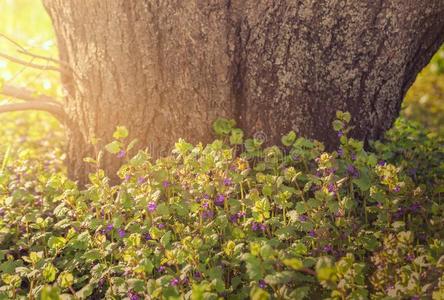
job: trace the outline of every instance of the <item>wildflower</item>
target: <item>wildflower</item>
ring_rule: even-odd
[[[124,179],[126,180],[124,181],[129,181],[131,179],[131,175],[127,174],[126,174]]]
[[[299,219],[300,222],[306,222],[308,219],[309,218],[305,215],[300,215],[298,219]]]
[[[154,212],[156,210],[157,206],[158,205],[154,202],[149,202],[147,206],[148,211],[150,212]]]
[[[329,244],[327,245],[325,245],[323,249],[323,251],[327,253],[331,253],[333,251],[333,247]]]
[[[215,205],[219,206],[223,206],[225,201],[225,196],[223,195],[218,195],[214,201]]]
[[[146,181],[145,177],[138,177],[137,182],[138,184],[142,184]]]
[[[416,213],[420,211],[422,207],[418,202],[414,202],[416,203],[413,203],[410,207],[411,212]]]
[[[128,292],[129,299],[132,300],[139,300],[140,298],[138,294],[132,291]]]
[[[339,148],[337,151],[337,152],[340,158],[341,157],[344,155],[344,152],[342,148]]]
[[[413,262],[413,261],[415,258],[414,254],[409,254],[406,256],[406,260],[409,262]]]
[[[125,233],[126,234],[124,229],[120,229],[119,228],[118,233],[120,237],[121,238],[125,237]]]
[[[267,285],[265,281],[261,279],[258,283],[260,288],[264,289],[268,286]]]
[[[162,182],[162,186],[165,188],[168,188],[170,186],[170,182],[166,180]]]
[[[378,162],[378,165],[381,166],[385,166],[386,164],[386,162],[382,160]]]
[[[317,235],[316,234],[314,230],[310,230],[308,234],[308,235],[313,238]]]
[[[339,138],[343,136],[343,132],[342,131],[338,131],[337,135],[338,135]]]
[[[177,286],[179,283],[180,282],[178,278],[173,278],[170,282],[171,286]]]
[[[225,178],[223,182],[224,185],[227,186],[231,186],[232,185],[232,181],[231,178]]]
[[[351,158],[353,162],[354,161],[356,160],[356,155],[353,151],[351,154]]]
[[[397,193],[400,192],[401,188],[399,185],[396,185],[394,189],[392,190]]]
[[[145,236],[144,235],[146,241],[152,240],[152,238],[150,234],[151,233],[146,233]]]
[[[329,183],[328,188],[328,192],[331,193],[336,193],[337,189],[334,183]]]
[[[189,283],[189,279],[190,278],[186,277],[182,280],[181,284],[184,285],[188,285]]]
[[[230,218],[229,218],[232,223],[237,223],[239,219],[239,217],[237,213],[235,214],[230,216]]]
[[[157,225],[158,229],[162,229],[165,228],[165,224],[161,223],[158,223]]]
[[[126,154],[125,149],[124,151],[123,149],[119,151],[117,155],[118,158],[124,158]]]
[[[159,273],[163,273],[165,270],[166,269],[165,266],[161,265],[160,267],[159,265],[158,271]]]
[[[113,230],[114,227],[113,224],[108,224],[105,230],[105,233],[108,233]]]
[[[204,219],[209,219],[213,218],[214,214],[215,213],[211,210],[204,210],[202,213],[203,220]]]
[[[347,166],[347,171],[349,175],[355,178],[358,178],[359,176],[359,172],[354,165],[351,164]]]
[[[405,209],[403,207],[399,207],[401,208],[397,208],[399,209],[395,212],[394,217],[398,219],[403,217],[405,213]]]
[[[201,279],[202,277],[202,275],[200,271],[195,271],[194,273],[194,277],[197,279]]]
[[[266,229],[266,225],[258,222],[253,222],[252,225],[252,230],[255,231],[265,231]]]

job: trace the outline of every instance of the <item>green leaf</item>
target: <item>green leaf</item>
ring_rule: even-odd
[[[122,139],[128,137],[129,132],[128,131],[126,127],[122,126],[117,126],[117,127],[114,133],[113,132],[113,137],[116,139]]]
[[[121,143],[117,141],[113,141],[105,146],[105,148],[108,152],[112,154],[116,154],[120,152],[121,148]]]
[[[295,270],[299,270],[303,268],[304,268],[304,266],[303,262],[299,259],[295,258],[290,258],[292,259],[285,259],[281,262],[285,263],[283,264]]]
[[[243,132],[241,129],[233,129],[231,132],[230,140],[230,144],[235,145],[241,145],[243,142],[244,133]]]
[[[284,135],[281,139],[281,141],[283,145],[288,147],[292,145],[296,140],[296,133],[294,131],[290,131],[287,135]]]

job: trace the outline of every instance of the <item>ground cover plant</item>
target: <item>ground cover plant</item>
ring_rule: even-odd
[[[33,152],[25,150],[10,165],[8,156],[4,156],[0,177],[0,240],[0,298],[57,299],[246,299],[431,299],[444,299],[443,185],[444,173],[442,140],[428,137],[425,129],[416,124],[400,119],[384,141],[373,143],[371,152],[364,150],[361,142],[347,137],[350,114],[338,112],[334,127],[341,142],[340,148],[333,152],[325,152],[321,143],[303,138],[291,132],[282,138],[282,145],[264,148],[259,140],[246,138],[231,120],[220,119],[213,124],[219,138],[209,145],[192,145],[182,140],[178,141],[171,155],[153,162],[145,151],[134,152],[125,127],[116,128],[113,141],[104,149],[125,162],[119,172],[122,183],[112,187],[102,169],[90,174],[90,184],[83,190],[65,177],[61,164],[63,153],[56,150],[48,155],[38,151],[45,145],[33,144]],[[85,158],[95,166],[99,158]],[[35,155],[45,159],[29,159]]]

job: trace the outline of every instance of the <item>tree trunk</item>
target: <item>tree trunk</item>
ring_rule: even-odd
[[[336,110],[346,110],[352,112],[355,137],[366,140],[377,139],[389,128],[398,115],[403,97],[417,75],[444,40],[444,0],[416,1],[412,0],[189,0],[43,0],[53,21],[62,59],[72,67],[73,75],[62,78],[67,91],[66,112],[70,117],[68,163],[71,176],[83,180],[88,170],[82,160],[83,156],[95,156],[100,148],[109,141],[116,125],[125,125],[143,148],[147,145],[155,157],[166,154],[177,139],[182,137],[192,142],[207,142],[212,138],[211,123],[219,116],[234,118],[250,137],[260,133],[270,143],[278,143],[281,136],[291,130],[305,136],[323,141],[331,149],[336,146],[337,138],[330,128]],[[121,163],[116,157],[105,157],[104,165],[111,175]],[[98,138],[98,143],[90,145],[91,140]]]

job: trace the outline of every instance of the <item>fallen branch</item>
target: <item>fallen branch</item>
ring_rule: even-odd
[[[61,72],[59,73],[64,73],[66,72],[62,69],[58,67],[48,65],[44,65],[36,64],[28,62],[22,60],[6,54],[0,53],[0,57],[2,57],[12,62],[26,66],[31,68],[43,70]]]
[[[48,102],[39,102],[35,101],[33,102],[19,103],[15,103],[0,105],[0,113],[11,112],[23,111],[32,110],[38,110],[48,112],[55,116],[61,121],[65,120],[66,115],[61,105]]]
[[[53,98],[49,96],[45,95],[39,95],[32,91],[24,88],[20,88],[16,87],[6,84],[4,84],[3,87],[0,87],[0,94],[2,94],[6,96],[27,101],[36,101],[53,103],[57,104],[60,103]]]

